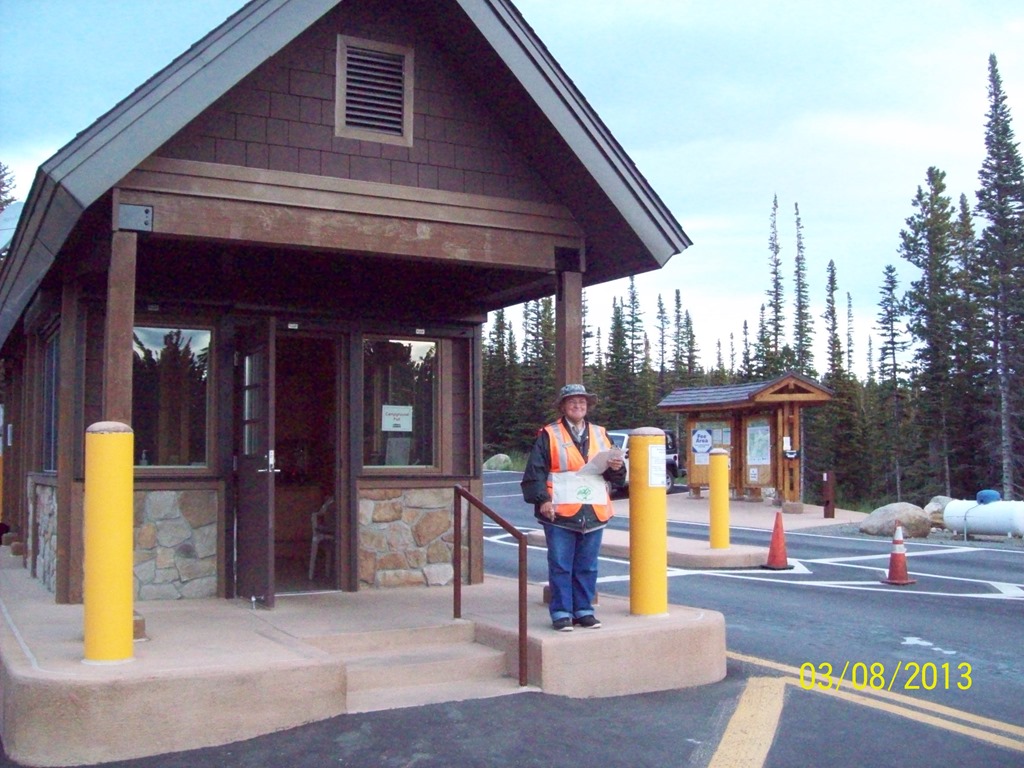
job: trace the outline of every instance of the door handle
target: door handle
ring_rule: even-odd
[[[260,469],[256,471],[259,473],[266,473],[270,472],[275,473],[280,473],[281,470],[275,468],[275,451],[273,450],[268,451],[267,459],[268,467],[265,469]]]

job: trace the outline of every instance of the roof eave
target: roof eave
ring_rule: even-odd
[[[672,257],[691,245],[692,241],[599,117],[518,12],[507,0],[458,0],[460,5],[534,101],[541,105],[557,131],[584,165],[658,264],[662,267]]]

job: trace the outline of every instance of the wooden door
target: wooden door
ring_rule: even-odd
[[[274,603],[274,497],[276,473],[274,452],[275,438],[276,338],[274,317],[239,331],[237,342],[238,354],[236,395],[240,410],[238,422],[237,457],[238,507],[236,517],[237,596],[271,608]]]

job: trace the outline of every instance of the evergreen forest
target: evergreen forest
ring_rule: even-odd
[[[631,278],[626,296],[614,300],[606,339],[589,326],[584,295],[584,384],[601,395],[599,422],[610,427],[675,426],[674,415],[659,413],[657,403],[673,389],[769,380],[790,370],[814,378],[833,391],[829,405],[804,410],[803,467],[805,501],[820,504],[821,485],[810,480],[834,472],[838,505],[861,510],[899,500],[925,505],[935,494],[968,499],[986,487],[998,490],[1004,499],[1019,499],[1024,493],[1024,252],[1024,170],[995,56],[989,57],[988,106],[984,127],[985,154],[973,199],[964,194],[953,200],[940,167],[929,167],[911,199],[911,214],[898,234],[896,258],[879,275],[879,296],[866,356],[866,376],[854,375],[852,297],[841,294],[835,263],[828,261],[823,315],[812,317],[799,204],[794,205],[796,244],[792,267],[783,264],[778,234],[779,203],[776,195],[770,210],[768,248],[769,285],[754,324],[744,321],[742,339],[715,340],[715,365],[703,366],[697,334],[678,288],[667,300],[659,294],[650,324],[650,307],[643,307]],[[553,298],[544,298],[522,305],[522,328],[518,336],[504,309],[491,314],[484,338],[484,438],[487,454],[528,451],[538,428],[551,419],[555,377],[555,326]],[[812,349],[818,333],[823,337],[826,360],[815,360]],[[900,265],[915,278],[901,282]]]

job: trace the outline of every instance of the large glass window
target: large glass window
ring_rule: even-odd
[[[135,454],[135,465],[140,466],[207,466],[207,455],[210,330],[163,327],[135,327],[134,332],[133,403],[132,407]]]
[[[364,437],[363,466],[435,466],[436,450],[434,438],[436,417],[437,342],[421,340],[368,339],[364,343]]]

